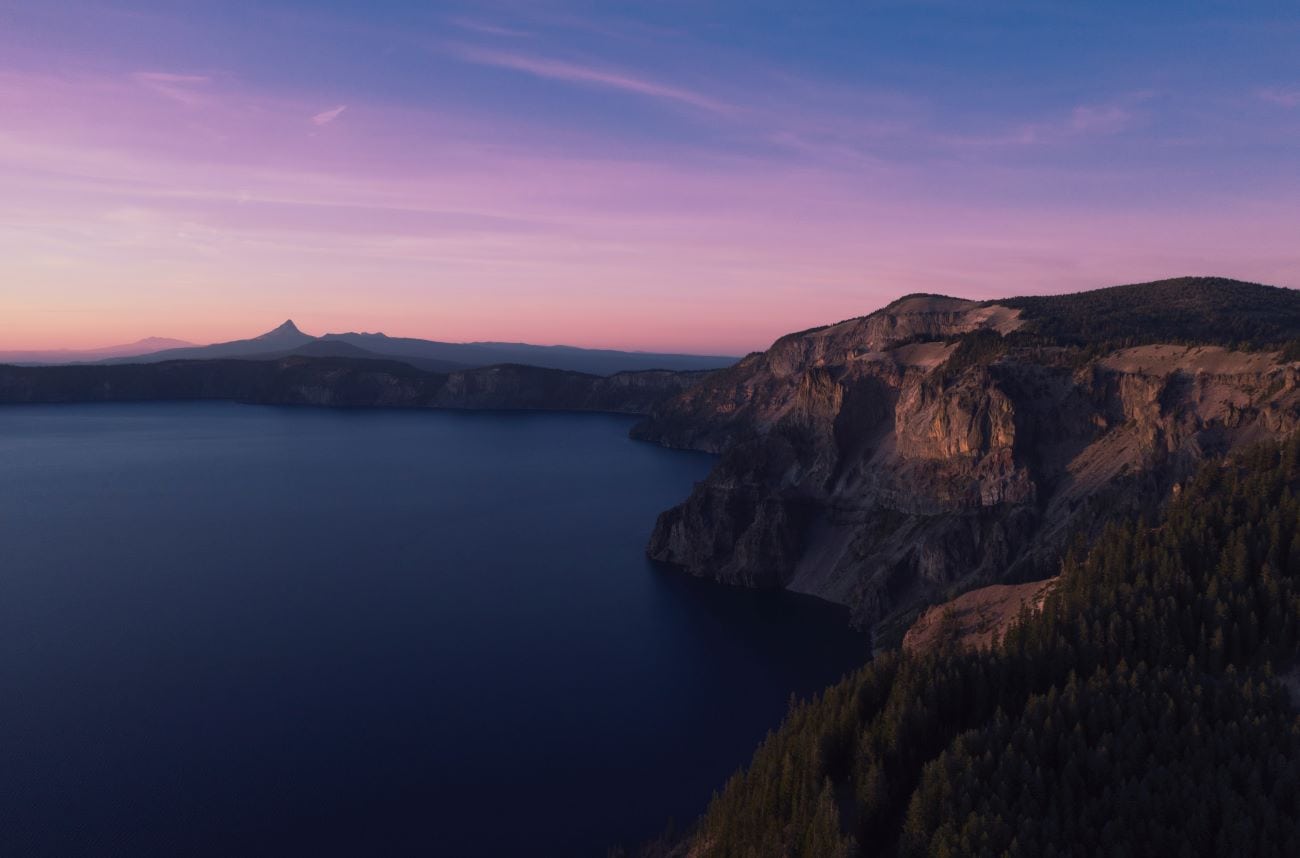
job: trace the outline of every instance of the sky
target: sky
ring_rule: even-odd
[[[977,298],[1069,291],[1190,274],[1213,274],[1300,288],[1300,7],[1293,2],[778,2],[743,0],[393,2],[340,0],[158,3],[103,0],[0,0],[0,350],[100,346],[160,335],[204,343],[252,336],[290,317],[311,333],[362,330],[453,341],[508,340],[664,351],[737,354],[765,347],[780,334],[867,313],[905,293],[923,291]]]

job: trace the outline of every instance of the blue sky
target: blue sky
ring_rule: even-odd
[[[979,297],[1085,288],[1190,273],[1216,273],[1300,287],[1300,6],[1277,3],[354,3],[136,3],[57,0],[0,7],[0,179],[14,189],[0,205],[0,295],[17,321],[14,348],[158,333],[200,339],[236,335],[288,314],[318,329],[360,327],[448,339],[489,338],[702,351],[758,349],[783,331],[867,312],[904,292],[922,290]]]

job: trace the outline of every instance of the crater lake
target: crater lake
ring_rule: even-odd
[[[521,854],[594,855],[656,835],[671,818],[687,825],[783,715],[790,695],[810,695],[863,662],[867,647],[839,608],[791,594],[727,589],[651,565],[643,549],[658,512],[683,499],[713,459],[628,440],[633,418],[608,415],[281,408],[220,403],[0,406],[0,850],[3,854],[258,855],[480,855]]]

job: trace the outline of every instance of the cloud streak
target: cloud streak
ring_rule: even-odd
[[[1284,69],[1221,82],[1210,95],[1135,67],[1124,87],[1159,79],[1162,97],[1114,90],[1085,64],[1025,87],[943,57],[880,54],[845,44],[845,56],[798,55],[792,43],[761,56],[742,39],[720,38],[711,13],[671,35],[591,14],[591,27],[530,14],[531,35],[497,26],[505,14],[459,20],[422,11],[404,26],[365,28],[346,21],[259,35],[248,45],[294,44],[322,71],[314,88],[298,62],[279,80],[266,64],[230,65],[258,52],[228,49],[255,35],[186,16],[173,40],[188,65],[166,70],[138,58],[145,37],[132,28],[129,52],[115,54],[100,43],[66,57],[46,45],[22,61],[0,55],[0,300],[11,345],[64,345],[69,332],[40,322],[106,307],[86,317],[85,340],[110,340],[141,324],[195,340],[242,336],[251,311],[319,312],[314,328],[366,325],[436,338],[533,340],[674,350],[748,351],[789,330],[870,311],[903,291],[937,291],[982,297],[1212,271],[1296,286],[1300,260],[1294,237],[1300,188],[1293,147],[1258,143],[1296,140],[1300,94]],[[948,86],[907,70],[938,62]],[[345,113],[337,80],[363,113]],[[183,318],[207,328],[176,330]]]
[[[210,83],[211,77],[204,75],[182,74],[163,72],[136,72],[131,75],[131,79],[140,86],[152,92],[170,99],[187,107],[195,107],[204,100],[200,89]]]
[[[1281,88],[1266,88],[1259,91],[1257,95],[1261,100],[1288,108],[1294,108],[1300,105],[1300,88],[1285,89]]]
[[[449,19],[449,23],[461,29],[481,34],[509,38],[530,38],[533,34],[527,31],[498,25],[472,18],[457,16]]]
[[[347,105],[337,105],[337,106],[327,109],[316,114],[311,117],[311,122],[318,127],[329,125],[338,119],[347,110]]]
[[[1082,134],[1113,134],[1124,130],[1130,123],[1133,117],[1131,111],[1118,105],[1103,105],[1099,106],[1083,105],[1075,108],[1072,112],[1068,126],[1071,131]]]
[[[736,112],[736,107],[695,91],[662,83],[613,69],[465,45],[456,45],[449,48],[452,54],[462,60],[473,64],[506,69],[523,73],[542,79],[558,81],[589,87],[619,91],[684,105],[713,113],[730,114]]]

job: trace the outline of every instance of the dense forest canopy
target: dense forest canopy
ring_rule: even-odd
[[[1300,724],[1279,676],[1294,660],[1300,613],[1300,439],[1205,464],[1154,522],[1115,524],[1086,551],[1073,551],[1063,561],[1062,582],[1037,615],[1024,612],[1001,643],[983,652],[949,648],[922,655],[886,653],[812,701],[793,705],[784,724],[761,745],[748,768],[727,782],[692,835],[691,854],[707,856],[1300,855]]]
[[[1215,277],[1183,277],[1147,283],[1120,286],[1069,294],[1008,298],[990,302],[1019,309],[1027,324],[1023,331],[1061,345],[1098,347],[1105,344],[1132,345],[1155,343],[1211,344],[1239,348],[1259,348],[1284,345],[1300,337],[1300,291]]]

